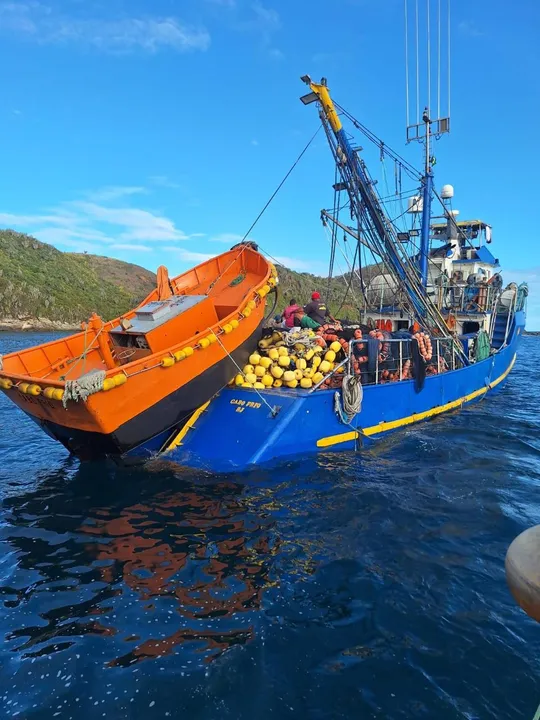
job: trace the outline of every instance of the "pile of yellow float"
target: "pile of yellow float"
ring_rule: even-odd
[[[314,333],[307,343],[298,342],[289,347],[282,341],[282,333],[275,333],[272,337],[259,341],[259,351],[252,354],[249,358],[249,362],[235,378],[233,382],[238,387],[262,389],[283,387],[309,389],[320,384],[324,384],[325,379],[330,377],[339,363],[335,360],[342,349],[340,343],[334,342],[327,349],[318,344]],[[343,372],[343,368],[339,367],[337,372]]]

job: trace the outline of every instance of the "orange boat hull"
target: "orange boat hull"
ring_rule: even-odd
[[[138,308],[106,324],[94,320],[81,333],[4,357],[0,386],[7,396],[54,438],[81,458],[119,456],[155,437],[158,444],[181,427],[194,410],[209,399],[233,378],[239,366],[243,366],[257,344],[266,309],[266,295],[277,283],[275,268],[251,247],[244,246],[228,252],[172,280],[168,287],[160,276],[159,286]],[[89,370],[104,373],[104,387],[86,399],[62,401],[68,381],[83,378]],[[186,308],[166,322],[146,322],[147,308],[176,307],[183,303]],[[144,333],[139,327],[150,327]]]

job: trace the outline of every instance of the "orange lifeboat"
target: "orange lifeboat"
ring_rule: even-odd
[[[0,365],[0,390],[70,451],[83,459],[108,456],[121,457],[139,447],[148,447],[156,453],[197,409],[229,382],[236,372],[236,364],[242,366],[256,347],[265,315],[266,297],[277,285],[276,268],[262,256],[252,244],[242,244],[170,280],[164,267],[159,268],[157,287],[137,308],[109,322],[103,322],[95,313],[79,333],[4,356]]]

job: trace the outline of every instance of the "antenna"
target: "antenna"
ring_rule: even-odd
[[[437,137],[450,132],[450,79],[451,67],[450,36],[451,0],[411,0],[412,9],[409,9],[409,0],[404,0],[405,20],[405,55],[407,143],[414,141],[429,142],[429,135]],[[416,122],[411,122],[411,102],[410,89],[411,79],[415,84],[415,106],[413,114],[416,118]],[[425,78],[425,85],[421,91],[427,99],[427,106],[421,114],[420,91],[420,77]],[[432,118],[432,110],[431,106],[432,91],[436,94],[437,102],[436,117]],[[446,31],[444,39],[441,27],[443,20],[443,9],[446,9]],[[432,43],[432,27],[435,17],[437,25],[436,40]],[[425,18],[426,31],[421,39],[419,27]],[[443,94],[447,94],[447,108],[441,108],[441,99]],[[443,69],[443,45],[446,45],[446,67]],[[411,39],[414,43],[414,56],[410,58]],[[425,66],[421,60],[422,54],[425,58]],[[432,12],[432,8],[436,3],[436,12]],[[435,65],[435,72],[432,72],[432,65]],[[423,11],[424,18],[420,17]]]

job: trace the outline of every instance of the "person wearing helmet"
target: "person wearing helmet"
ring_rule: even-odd
[[[330,320],[334,321],[334,319],[331,315],[325,303],[321,300],[320,293],[315,291],[312,294],[311,302],[304,307],[304,310],[307,316],[320,325],[325,324],[325,318],[330,318]]]

